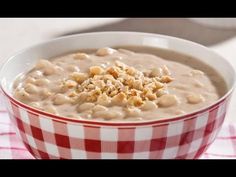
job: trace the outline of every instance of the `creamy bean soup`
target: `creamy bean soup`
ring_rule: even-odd
[[[220,75],[213,69],[197,59],[175,52],[162,49],[146,47],[124,46],[111,48],[107,47],[96,50],[82,50],[47,60],[48,59],[40,59],[31,70],[18,76],[13,85],[13,96],[18,100],[37,109],[57,115],[81,119],[101,120],[112,121],[134,121],[169,118],[195,111],[211,104],[224,95],[227,89],[224,81]]]

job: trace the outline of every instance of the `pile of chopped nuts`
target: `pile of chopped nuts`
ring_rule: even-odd
[[[83,73],[75,72],[71,74],[71,79],[65,83],[68,87],[75,87],[75,91],[70,93],[69,97],[74,97],[75,104],[81,104],[85,102],[92,102],[102,106],[117,105],[127,107],[133,106],[138,107],[142,106],[145,102],[150,101],[154,101],[165,93],[166,84],[173,80],[167,67],[159,68],[148,73],[144,73],[139,71],[133,67],[128,66],[120,61],[116,61],[114,65],[106,68],[103,68],[99,66],[93,66],[89,68],[89,73]]]

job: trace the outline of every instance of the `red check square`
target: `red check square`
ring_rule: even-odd
[[[180,143],[180,145],[182,145],[186,144],[191,143],[192,139],[193,139],[194,131],[190,131],[190,132],[183,133],[181,136]]]
[[[167,138],[156,138],[158,139],[153,139],[151,140],[150,151],[164,150],[163,149],[165,148],[166,144],[166,142]]]
[[[31,129],[33,137],[39,140],[43,141],[45,139],[43,137],[42,130],[36,127],[32,126],[31,125]]]
[[[204,134],[204,136],[206,136],[212,133],[213,130],[214,132],[215,121],[214,121],[210,123],[206,126],[206,128]]]
[[[119,141],[117,145],[118,145],[118,150],[117,148],[118,153],[133,153],[134,151],[134,141]]]
[[[85,150],[91,152],[101,152],[101,141],[95,140],[93,140],[85,139]]]
[[[55,138],[56,142],[57,145],[63,147],[70,148],[70,146],[69,137],[67,136],[62,135],[58,134],[55,134]]]

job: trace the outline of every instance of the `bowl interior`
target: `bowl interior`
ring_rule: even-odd
[[[43,58],[49,58],[64,54],[73,51],[86,48],[86,49],[103,47],[108,46],[134,45],[139,46],[147,46],[156,47],[173,50],[182,53],[193,56],[207,64],[210,65],[221,74],[225,81],[230,91],[233,86],[235,81],[235,73],[231,65],[224,59],[220,56],[213,52],[209,49],[205,47],[195,43],[181,39],[162,35],[150,34],[145,33],[127,32],[101,32],[97,33],[91,33],[75,35],[56,39],[36,45],[27,49],[21,51],[16,54],[10,58],[8,60],[3,66],[0,73],[1,84],[4,91],[12,96],[11,91],[12,84],[17,75],[27,72],[36,63],[38,59]]]

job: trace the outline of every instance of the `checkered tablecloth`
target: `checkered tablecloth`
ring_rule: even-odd
[[[34,159],[34,157],[29,153],[20,140],[16,135],[14,131],[13,126],[9,120],[7,112],[4,110],[0,110],[0,159]],[[202,159],[236,159],[236,125],[232,124],[229,124],[225,123],[222,128],[217,138],[207,151],[201,158]]]

